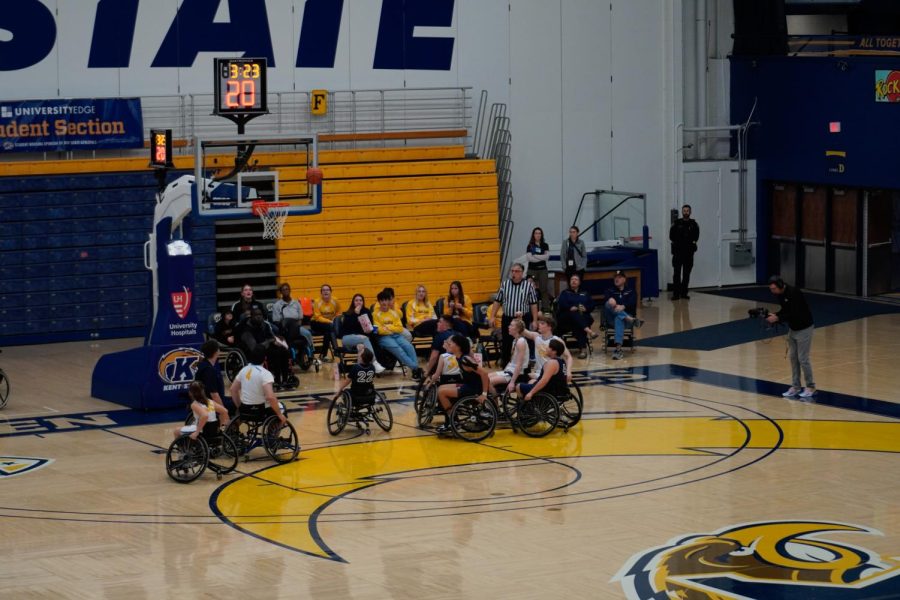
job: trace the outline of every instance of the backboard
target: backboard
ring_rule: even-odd
[[[252,212],[252,203],[258,200],[289,203],[288,215],[316,214],[321,212],[321,186],[308,183],[306,176],[307,167],[318,166],[318,145],[316,133],[291,136],[236,136],[228,138],[194,138],[196,192],[192,198],[193,214],[202,219],[228,219],[255,218]]]

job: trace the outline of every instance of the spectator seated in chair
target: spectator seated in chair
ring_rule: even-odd
[[[251,317],[241,325],[238,338],[239,346],[248,357],[257,352],[257,348],[262,348],[270,370],[274,377],[274,386],[275,390],[294,388],[290,366],[290,352],[286,341],[275,334],[271,324],[264,319],[262,308],[254,308],[251,312]]]
[[[212,337],[224,346],[235,346],[237,342],[235,335],[236,323],[234,318],[234,314],[231,309],[226,309],[221,313],[220,318],[215,324],[214,332]]]
[[[231,306],[231,311],[235,319],[238,323],[242,323],[248,319],[251,315],[252,309],[257,308],[265,312],[265,308],[263,304],[255,299],[253,288],[248,282],[242,286],[240,298]]]
[[[388,305],[391,310],[396,310],[395,301],[395,292],[393,288],[389,287],[385,287],[382,291],[388,297]],[[411,342],[413,338],[413,334],[407,329],[405,323],[402,321],[405,319],[405,315],[402,310],[398,311],[401,316],[402,331],[400,333],[407,341]],[[374,304],[371,308],[374,313],[376,307]]]
[[[469,296],[464,293],[462,285],[460,281],[453,281],[450,285],[448,295],[443,301],[441,313],[453,317],[454,329],[466,336],[473,336],[473,304]]]
[[[300,351],[314,347],[313,339],[310,330],[302,325],[304,315],[299,301],[291,296],[291,286],[287,283],[282,283],[279,287],[280,299],[275,302],[272,309],[272,321],[278,331],[285,339],[290,347],[296,348]]]
[[[569,279],[569,287],[559,295],[557,309],[557,320],[560,332],[571,332],[577,342],[579,350],[579,359],[587,358],[587,338],[595,339],[598,334],[591,330],[594,320],[591,315],[594,308],[594,303],[590,294],[580,289],[581,278],[577,274],[573,274]]]
[[[406,367],[410,369],[413,379],[422,379],[422,371],[419,367],[414,347],[402,334],[403,330],[401,313],[391,306],[391,298],[388,291],[384,290],[377,295],[378,305],[373,315],[373,324],[375,325],[378,342],[381,348],[393,355]]]
[[[416,289],[416,293],[414,298],[405,304],[405,315],[407,327],[411,329],[414,337],[433,337],[436,331],[438,320],[434,308],[428,298],[427,288],[423,285],[419,285]]]
[[[635,317],[638,299],[634,290],[627,286],[627,279],[623,271],[616,271],[613,281],[614,286],[605,292],[604,319],[606,327],[612,327],[614,331],[614,339],[615,347],[613,355],[615,361],[623,358],[622,346],[626,327],[640,328],[644,321]]]
[[[323,284],[320,289],[320,298],[313,302],[313,314],[310,325],[313,334],[323,336],[323,346],[321,350],[321,355],[324,361],[329,348],[332,350],[332,355],[337,353],[337,344],[333,324],[334,319],[340,315],[340,304],[332,295],[332,287],[328,284]]]
[[[340,316],[341,322],[340,329],[342,345],[345,349],[354,349],[361,344],[375,355],[375,351],[370,338],[374,331],[373,318],[371,311],[365,305],[365,297],[361,294],[356,294],[352,297],[350,308]],[[382,373],[385,369],[376,359],[373,364],[377,373]]]

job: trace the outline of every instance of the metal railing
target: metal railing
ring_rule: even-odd
[[[510,163],[511,143],[510,120],[506,115],[507,107],[506,103],[493,103],[486,118],[487,92],[483,91],[480,99],[475,130],[472,139],[472,155],[482,158],[495,160],[498,184],[498,214],[501,258],[500,265],[502,270],[507,262],[509,247],[514,229],[512,217],[512,206],[514,199],[512,192]]]

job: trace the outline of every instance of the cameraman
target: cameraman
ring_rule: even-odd
[[[810,351],[814,328],[812,314],[800,288],[787,285],[777,274],[769,279],[769,289],[778,299],[781,309],[776,313],[769,315],[766,319],[768,323],[786,322],[789,328],[787,340],[792,372],[792,386],[781,395],[788,398],[798,397],[811,398],[816,392],[810,359]],[[801,388],[800,373],[801,367],[807,387]]]

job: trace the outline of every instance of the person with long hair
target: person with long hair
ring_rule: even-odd
[[[549,247],[545,239],[543,231],[541,227],[535,227],[532,232],[527,248],[526,255],[529,266],[529,276],[533,276],[537,285],[537,290],[539,294],[542,310],[549,309],[553,294],[549,286],[547,263],[549,256]]]
[[[583,280],[587,262],[587,254],[584,241],[579,237],[580,231],[576,225],[572,225],[569,229],[569,236],[562,242],[560,252],[560,258],[565,274],[566,280],[569,280],[573,274],[578,274],[579,278]]]
[[[490,384],[488,373],[484,368],[477,364],[470,355],[471,347],[468,339],[461,335],[454,335],[446,342],[446,349],[455,359],[460,368],[462,383],[449,383],[438,387],[437,393],[438,403],[448,415],[454,400],[468,396],[476,396],[482,404],[487,398],[487,394]],[[436,433],[442,434],[450,431],[449,423],[445,423],[435,429]]]
[[[421,284],[417,286],[414,298],[406,303],[406,308],[405,315],[407,327],[411,329],[414,337],[432,337],[435,333],[437,325],[437,316],[434,308],[428,298],[427,288]]]
[[[346,348],[357,347],[361,345],[374,354],[374,348],[369,336],[373,333],[373,317],[371,312],[365,305],[365,297],[358,293],[353,296],[347,311],[341,315],[341,325],[342,345]],[[373,363],[377,373],[382,373],[385,369],[376,359]]]
[[[323,346],[321,350],[321,355],[323,360],[327,360],[326,355],[330,346],[334,354],[336,353],[337,347],[336,339],[333,326],[333,321],[340,316],[340,303],[332,294],[332,287],[328,284],[323,284],[320,289],[320,298],[313,302],[313,316],[310,323],[310,326],[314,334],[323,336]]]
[[[495,389],[502,385],[506,387],[507,391],[512,392],[520,376],[526,375],[528,370],[529,356],[529,348],[523,333],[526,328],[524,322],[520,319],[514,319],[508,324],[509,333],[513,339],[513,351],[511,359],[502,370],[490,374],[490,384]]]
[[[454,329],[464,335],[470,336],[472,332],[472,327],[474,311],[473,305],[469,296],[464,293],[462,285],[460,281],[456,280],[450,283],[448,294],[445,300],[442,314],[453,317]]]

